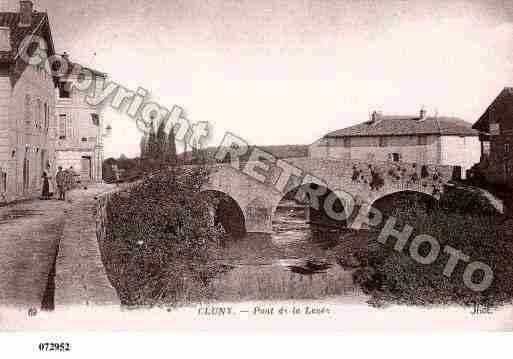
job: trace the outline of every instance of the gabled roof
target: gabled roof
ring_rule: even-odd
[[[53,41],[51,34],[48,17],[46,12],[33,12],[31,26],[21,27],[19,26],[20,20],[20,14],[17,12],[0,12],[0,27],[9,27],[11,31],[10,37],[11,41],[11,60],[14,59],[17,54],[24,39],[29,35],[36,33],[45,36],[47,41],[49,56],[53,55],[55,52]]]
[[[352,137],[375,136],[424,135],[447,135],[470,136],[478,136],[478,131],[472,129],[472,125],[466,121],[453,117],[428,117],[422,120],[414,116],[380,116],[375,122],[367,122],[329,133],[324,137]]]
[[[21,15],[17,12],[0,12],[0,27],[8,27],[10,31],[11,52],[7,53],[3,52],[0,61],[9,64],[15,64],[16,66],[10,69],[10,77],[13,85],[17,82],[22,73],[29,64],[22,60],[19,55],[24,44],[23,42],[26,37],[30,35],[38,35],[45,39],[47,47],[47,56],[54,56],[55,50],[48,16],[46,12],[38,12],[34,11],[32,14],[32,21],[30,26],[19,26]]]
[[[513,108],[513,87],[505,87],[488,107],[478,120],[471,128],[477,129],[488,132],[489,122],[489,113],[492,107],[493,107],[500,101],[505,101],[510,103]]]

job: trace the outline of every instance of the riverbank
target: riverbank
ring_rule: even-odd
[[[483,209],[479,204],[475,195],[467,192],[465,197],[460,193],[450,192],[446,197],[445,193],[439,202],[416,202],[411,195],[403,194],[394,196],[386,208],[379,208],[384,215],[382,225],[370,231],[368,239],[362,242],[355,255],[363,268],[356,273],[356,280],[371,297],[371,302],[377,305],[398,304],[423,306],[428,305],[455,304],[468,307],[477,303],[490,307],[496,307],[511,303],[513,299],[513,271],[513,249],[511,233],[502,223],[503,219],[493,206]],[[484,288],[476,290],[477,284],[484,282],[485,271],[481,269],[474,271],[470,277],[465,279],[470,264],[478,263],[487,270],[487,278],[492,278]],[[449,271],[450,252],[460,252],[461,257]],[[423,244],[413,250],[414,238],[423,238]],[[390,220],[393,226],[385,230],[385,223]],[[420,259],[414,260],[412,252]]]

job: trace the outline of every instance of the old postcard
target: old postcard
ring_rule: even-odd
[[[0,4],[0,329],[7,332],[72,331],[347,331],[511,331],[513,324],[513,2],[498,0],[453,1],[219,0],[134,0],[30,1],[4,0]],[[40,342],[38,351],[72,351],[72,342]]]

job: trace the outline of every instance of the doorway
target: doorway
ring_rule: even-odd
[[[92,180],[92,174],[91,157],[89,156],[83,156],[81,160],[81,181],[87,181],[85,182]]]

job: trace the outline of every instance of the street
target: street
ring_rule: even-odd
[[[85,233],[91,234],[94,241],[95,227],[93,217],[82,212],[84,208],[92,211],[91,204],[97,194],[110,190],[113,186],[105,185],[94,185],[87,189],[77,189],[68,193],[68,201],[64,202],[56,200],[41,201],[37,199],[5,206],[0,208],[0,305],[5,308],[17,309],[27,311],[32,308],[38,311],[42,308],[50,309],[54,306],[53,299],[53,280],[48,280],[56,259],[58,245],[68,248],[66,255],[76,261],[73,252],[80,252],[80,246],[75,246],[73,250],[61,239],[65,234],[65,240],[73,241]],[[65,263],[69,261],[61,255],[58,260]],[[91,228],[83,228],[85,223]],[[80,218],[89,219],[86,223]]]

